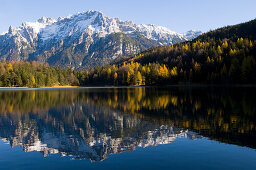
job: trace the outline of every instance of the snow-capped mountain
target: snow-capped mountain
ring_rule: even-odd
[[[75,67],[76,68],[88,67],[107,63],[120,56],[131,55],[138,53],[149,48],[161,45],[168,45],[192,39],[201,34],[200,30],[196,32],[192,31],[182,34],[177,33],[161,26],[140,24],[142,25],[137,25],[130,21],[123,21],[118,18],[111,18],[98,11],[89,11],[66,17],[57,19],[43,17],[35,22],[26,22],[17,28],[10,27],[8,31],[0,34],[0,59],[7,60],[35,60],[45,62],[55,66]]]

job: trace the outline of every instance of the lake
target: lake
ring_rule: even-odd
[[[235,87],[231,88],[219,87],[137,87],[124,88],[81,88],[59,89],[38,89],[0,90],[0,169],[91,169],[199,169],[256,169],[256,88]]]

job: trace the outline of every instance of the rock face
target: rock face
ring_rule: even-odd
[[[192,31],[182,34],[174,32],[164,27],[153,25],[144,25],[146,24],[137,25],[129,21],[122,21],[118,18],[112,18],[105,16],[102,12],[94,11],[86,11],[88,12],[81,13],[56,20],[52,18],[47,18],[43,17],[36,22],[25,22],[18,28],[13,28],[11,25],[7,32],[0,34],[0,59],[3,60],[15,61],[26,60],[30,61],[33,60],[49,63],[51,65],[80,69],[78,68],[88,68],[97,65],[105,64],[120,56],[133,55],[149,48],[157,46],[174,44],[180,42],[193,39],[202,33],[199,31]]]

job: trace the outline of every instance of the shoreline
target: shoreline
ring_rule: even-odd
[[[48,89],[55,88],[59,89],[70,88],[77,88],[81,86],[53,86],[51,87],[40,87],[36,88],[32,87],[33,88],[29,87],[0,87],[0,89]]]
[[[3,90],[35,90],[52,89],[66,89],[83,88],[130,88],[147,87],[185,87],[189,88],[200,87],[213,87],[219,88],[217,87],[232,88],[236,88],[240,87],[245,88],[247,87],[252,88],[256,88],[256,84],[172,84],[174,85],[169,85],[159,86],[155,85],[155,86],[134,86],[61,86],[43,87],[34,88],[26,87],[0,87],[0,91]]]

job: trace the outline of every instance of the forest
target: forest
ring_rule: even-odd
[[[19,62],[9,62],[3,61],[1,62],[0,63],[0,87],[40,87],[63,86],[70,85],[74,86],[79,85],[79,82],[77,78],[77,72],[70,69],[65,69],[52,67],[47,64],[45,64],[33,61],[34,62],[17,61]]]
[[[204,34],[200,36],[192,41],[185,42],[170,46],[164,47],[159,47],[148,50],[138,55],[128,57],[124,57],[114,62],[120,64],[124,62],[132,63],[133,62],[137,62],[147,67],[152,67],[152,63],[157,63],[156,69],[160,73],[162,69],[160,66],[168,68],[168,77],[166,82],[175,84],[180,83],[196,83],[219,84],[256,84],[256,30],[256,20],[252,20],[252,21],[233,26],[224,27]],[[146,84],[156,83],[153,81],[146,81]],[[156,82],[161,84],[162,78],[158,78],[161,79]],[[150,77],[155,74],[151,73]]]
[[[157,85],[180,84],[256,84],[256,20],[251,21],[233,26],[224,27],[204,34],[193,40],[169,46],[153,48],[137,55],[119,58],[110,65],[95,68],[88,71],[81,72],[83,79],[79,82],[83,85],[89,84],[100,85]]]
[[[194,40],[168,46],[154,48],[133,56],[119,58],[111,64],[102,66],[97,66],[88,70],[83,70],[65,69],[58,67],[52,67],[46,64],[33,61],[31,62],[20,61],[16,62],[10,62],[4,61],[0,62],[0,87],[35,87],[58,86],[64,86],[68,85],[75,86],[97,86],[101,85],[128,86],[155,85],[186,84],[256,84],[256,20],[233,26],[226,27],[211,31],[200,36]]]

